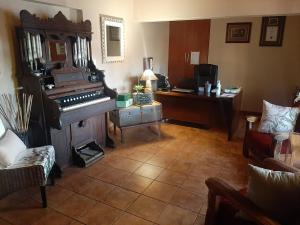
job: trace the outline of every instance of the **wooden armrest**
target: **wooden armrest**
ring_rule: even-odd
[[[235,207],[243,212],[252,220],[257,224],[262,225],[280,225],[279,223],[273,220],[269,217],[259,208],[251,201],[247,198],[237,191],[232,187],[220,179],[216,178],[210,178],[206,180],[206,185],[208,186],[210,194],[211,194],[215,197],[217,196],[221,196],[225,198]],[[211,207],[216,207],[214,206],[208,206]],[[213,209],[207,209],[209,210],[207,211],[211,210]],[[208,219],[207,221],[212,221]]]
[[[290,172],[295,173],[300,172],[300,170],[294,167],[289,166],[286,164],[280,161],[273,158],[266,158],[262,163],[262,167],[266,168],[267,169],[278,171]]]

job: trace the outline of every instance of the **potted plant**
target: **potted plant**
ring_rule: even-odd
[[[144,86],[142,85],[138,82],[138,84],[134,85],[133,89],[135,92],[134,94],[133,92],[134,103],[140,105],[141,101],[140,103],[140,96],[143,94]]]

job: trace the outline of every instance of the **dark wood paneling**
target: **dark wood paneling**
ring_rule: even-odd
[[[64,127],[60,130],[50,128],[51,142],[52,146],[53,145],[55,149],[55,153],[56,163],[62,168],[66,167],[72,163],[71,152],[71,147],[70,149],[71,144],[70,135],[70,127],[68,126],[69,127]]]
[[[180,21],[181,22],[170,22],[169,45],[169,61],[168,65],[169,77],[171,84],[176,85],[181,82],[181,80],[184,76],[185,52],[186,54],[185,39],[185,23]]]
[[[210,38],[210,20],[193,20],[191,21],[178,21],[170,22],[169,47],[169,62],[168,66],[169,74],[169,79],[172,85],[180,87],[194,88],[194,66],[190,64],[190,53],[193,51],[200,51],[200,63],[208,63],[209,36]]]

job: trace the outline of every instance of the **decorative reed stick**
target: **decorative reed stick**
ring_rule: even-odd
[[[30,95],[23,93],[20,97],[17,93],[14,97],[12,94],[1,94],[0,99],[0,112],[1,116],[5,119],[8,124],[13,131],[19,134],[23,134],[27,133],[28,129],[31,112],[33,96],[34,95]]]

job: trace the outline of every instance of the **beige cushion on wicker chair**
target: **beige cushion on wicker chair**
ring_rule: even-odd
[[[16,134],[10,130],[7,130],[7,131],[4,136],[0,139],[0,164],[5,167],[9,166],[14,163],[14,162],[16,158],[22,151],[26,150],[26,146]]]

